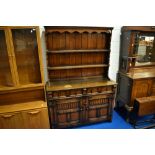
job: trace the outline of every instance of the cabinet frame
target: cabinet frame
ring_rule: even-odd
[[[9,62],[11,73],[13,84],[15,86],[11,87],[15,89],[22,88],[24,86],[31,87],[31,85],[36,86],[40,85],[40,84],[44,83],[43,67],[42,52],[41,54],[42,47],[41,49],[40,34],[39,27],[35,26],[0,26],[0,30],[4,30],[5,34],[7,49],[7,51]],[[18,69],[17,68],[16,60],[14,48],[12,34],[11,30],[16,29],[29,29],[31,28],[35,28],[36,30],[36,38],[38,49],[37,54],[38,52],[39,65],[41,78],[41,82],[40,82],[36,84],[27,84],[23,85],[19,83]],[[10,87],[7,87],[6,85],[6,89],[8,88],[9,91],[10,89]],[[0,88],[0,90],[1,90],[5,89],[4,87],[2,88]]]

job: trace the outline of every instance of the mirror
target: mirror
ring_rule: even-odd
[[[135,64],[136,66],[145,65],[152,65],[154,63],[155,65],[155,53],[154,49],[155,43],[155,37],[154,35],[146,34],[137,34],[136,36],[134,50],[137,57],[136,60],[136,64]]]

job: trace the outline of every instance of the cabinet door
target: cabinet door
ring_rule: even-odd
[[[5,32],[4,30],[0,29],[0,87],[6,87],[13,86],[12,76],[11,75],[11,71],[10,67],[8,54],[7,49],[6,39]]]
[[[132,94],[132,98],[130,104],[130,106],[134,106],[133,105],[135,98],[145,97],[150,96],[151,92],[152,80],[148,79],[144,79],[140,80],[134,81],[133,85]]]
[[[49,124],[48,113],[47,108],[40,108],[42,109],[37,109],[26,111],[21,112],[22,114],[23,121],[24,125],[24,128],[31,129],[42,129],[47,128],[47,129],[49,128]]]
[[[130,103],[132,88],[133,83],[131,79],[126,76],[122,75],[124,74],[118,73],[117,78],[117,84],[118,82],[117,91],[117,97],[118,103],[120,99],[122,101],[120,102],[126,103]]]
[[[67,99],[63,98],[59,98],[59,99],[52,101],[50,105],[50,112],[51,124],[53,128],[65,128],[79,125],[80,123],[80,110],[83,110],[81,109],[80,108],[80,98],[71,98]]]
[[[88,121],[91,122],[96,122],[108,120],[111,120],[112,110],[113,95],[111,94],[104,95],[102,94],[97,94],[99,95],[94,95],[89,98],[89,104]]]
[[[20,112],[18,113],[8,113],[0,114],[0,128],[3,129],[19,129],[24,128],[24,126],[21,113]]]
[[[16,61],[18,73],[19,79],[19,83],[22,85],[32,84],[41,83],[41,76],[39,60],[38,47],[37,36],[36,29],[34,28],[27,28],[23,29],[12,29],[11,32],[12,42],[13,44]]]

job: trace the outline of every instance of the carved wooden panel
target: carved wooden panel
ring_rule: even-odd
[[[112,101],[111,103],[112,99],[112,96],[110,95],[94,95],[96,96],[91,96],[89,100],[89,112],[88,119],[89,117],[89,122],[101,121],[111,119],[111,115]]]
[[[147,79],[142,79],[144,80],[140,80],[134,81],[134,85],[132,91],[133,89],[131,101],[130,104],[130,106],[133,106],[134,100],[135,98],[146,97],[152,95],[150,94],[151,90],[152,81]]]
[[[80,99],[78,98],[74,98],[66,99],[64,98],[60,99],[60,98],[56,100],[53,100],[51,105],[50,108],[50,112],[52,124],[53,128],[62,128],[74,126],[78,125],[80,122],[80,117],[79,113],[81,108],[80,107]],[[53,104],[55,105],[52,105]]]
[[[113,91],[114,91],[112,86],[108,86],[110,87],[99,87],[95,88],[83,89],[82,92],[84,94],[77,94],[79,89],[75,90],[74,89],[72,93],[72,90],[65,91],[65,96],[58,96],[64,91],[52,92],[47,92],[49,105],[51,122],[53,128],[65,128],[72,127],[84,124],[103,121],[107,120],[111,120],[112,111],[114,95],[113,97]],[[77,93],[73,97],[71,94],[73,93]],[[66,96],[67,91],[70,95]],[[104,91],[99,93],[98,90]],[[91,94],[87,92],[91,90]],[[102,90],[112,90],[110,91],[106,91],[108,92]],[[55,97],[52,97],[54,93]]]

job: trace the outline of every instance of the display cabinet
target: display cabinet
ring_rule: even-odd
[[[104,121],[111,121],[112,119],[113,102],[115,91],[116,83],[112,81],[108,78],[109,61],[110,53],[110,44],[112,32],[112,28],[108,27],[58,27],[46,26],[45,29],[46,40],[47,50],[47,62],[48,76],[49,80],[46,85],[46,89],[48,104],[51,126],[51,128],[67,128],[86,124],[99,122]]]
[[[40,38],[39,27],[33,26],[1,26],[0,29],[0,115],[2,112],[4,116],[3,118],[7,118],[6,122],[5,119],[1,122],[6,125],[0,126],[6,128],[10,128],[10,123],[12,124],[11,127],[14,128],[22,127],[23,126],[18,126],[16,121],[12,121],[8,122],[8,119],[14,117],[5,117],[9,115],[7,114],[5,115],[1,110],[1,106],[5,112],[4,108],[7,107],[7,113],[9,113],[9,107],[18,107],[18,104],[20,104],[20,109],[16,108],[11,112],[18,112],[22,111],[22,105],[27,107],[30,111],[29,107],[31,107],[31,110],[34,110],[36,105],[38,105],[37,108],[43,108],[41,107],[47,108],[45,100],[44,83],[43,69],[42,58],[40,43]],[[48,122],[48,113],[46,113],[45,122]],[[17,114],[16,117],[17,121],[21,116]],[[24,122],[29,124],[29,120]],[[40,125],[38,128],[45,127]],[[47,123],[46,128],[49,127]]]
[[[148,26],[142,27],[144,26],[124,26],[126,27],[122,27],[121,39],[120,60],[119,70],[117,78],[118,85],[117,90],[117,94],[116,99],[117,103],[116,108],[124,115],[126,119],[130,121],[135,102],[135,100],[139,100],[141,101],[143,97],[148,97],[147,99],[149,100],[149,95],[150,97],[155,95],[155,41],[155,27]],[[150,104],[145,104],[145,108],[149,108]]]

